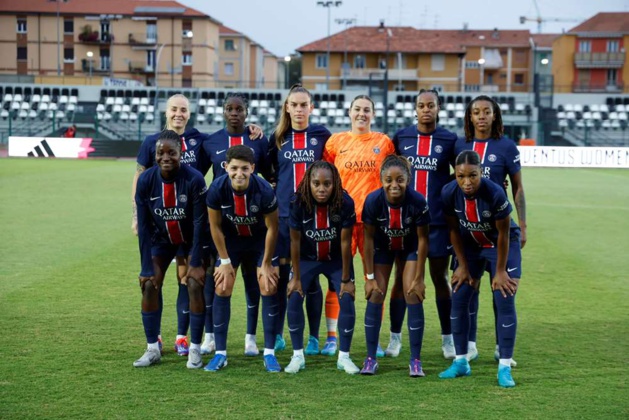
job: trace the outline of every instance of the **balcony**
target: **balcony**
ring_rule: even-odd
[[[109,66],[104,67],[103,68],[101,63],[96,61],[92,61],[92,67],[91,72],[94,74],[105,74],[110,73],[111,70],[110,70]],[[81,62],[81,68],[84,73],[89,73],[90,71],[90,67],[89,60],[87,59],[82,59]]]
[[[154,49],[157,45],[157,34],[137,33],[128,33],[128,42],[130,46],[134,49]]]
[[[385,70],[380,68],[359,68],[355,69],[348,69],[341,72],[347,80],[367,80],[371,78],[374,79],[383,79]],[[404,69],[390,68],[388,72],[388,80],[418,80],[418,71],[415,69]]]
[[[576,93],[623,93],[624,87],[623,83],[603,84],[591,84],[587,82],[575,82],[573,85],[573,92]]]
[[[149,65],[145,62],[137,61],[132,61],[130,62],[129,63],[129,72],[132,73],[140,73],[151,74],[155,73],[155,69],[153,65]]]
[[[625,52],[605,52],[603,53],[575,53],[574,58],[575,67],[580,69],[595,68],[620,68],[623,66],[625,59]]]
[[[101,34],[97,31],[85,30],[78,35],[78,42],[85,44],[109,44],[113,43],[114,39],[114,35],[109,33],[103,33]]]

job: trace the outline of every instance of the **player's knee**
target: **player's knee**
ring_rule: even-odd
[[[263,296],[272,296],[276,294],[277,292],[277,287],[272,285],[267,286],[269,287],[261,288],[260,293]]]
[[[419,299],[415,293],[408,294],[408,292],[404,293],[404,299],[407,305],[412,305],[420,303]]]
[[[198,298],[202,296],[203,295],[204,285],[197,281],[197,280],[190,278],[188,278],[187,283],[187,285],[190,297],[193,298],[197,297]]]

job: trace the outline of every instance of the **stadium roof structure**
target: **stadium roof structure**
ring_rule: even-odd
[[[629,34],[629,13],[625,12],[601,12],[568,31],[569,34],[586,34],[599,33],[608,34],[612,33],[617,34]]]
[[[357,52],[371,53],[387,51],[409,53],[465,53],[465,47],[472,46],[501,47],[528,47],[531,34],[528,30],[472,30],[468,29],[460,30],[426,30],[407,27],[355,26],[330,36],[330,52]],[[295,49],[300,53],[309,52],[326,52],[328,38],[324,38]],[[390,39],[387,31],[391,32]]]
[[[31,14],[35,13],[48,14],[56,14],[59,7],[61,15],[112,15],[135,16],[177,16],[197,18],[206,18],[219,23],[216,19],[197,10],[186,6],[176,1],[164,0],[51,0],[0,0],[0,14],[14,14],[18,13]]]

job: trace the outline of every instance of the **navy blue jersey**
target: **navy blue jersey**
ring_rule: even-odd
[[[374,247],[376,251],[417,251],[418,244],[417,227],[430,224],[430,212],[425,198],[419,193],[407,187],[404,199],[401,205],[393,205],[388,202],[383,187],[367,195],[363,211],[363,223],[375,226]]]
[[[421,133],[416,125],[399,130],[394,136],[393,141],[397,154],[405,157],[411,164],[412,179],[410,185],[425,197],[429,205],[431,221],[431,225],[445,225],[441,198],[441,188],[450,181],[450,167],[454,165],[455,153],[456,135],[438,126],[432,133]]]
[[[482,172],[483,177],[491,180],[499,185],[503,186],[508,175],[512,176],[521,170],[520,154],[514,141],[506,137],[501,137],[500,139],[475,140],[466,142],[465,138],[459,138],[456,144],[455,151],[456,155],[465,150],[473,150],[477,152],[481,158]]]
[[[301,260],[316,261],[324,261],[341,260],[341,232],[343,228],[351,228],[356,222],[356,214],[353,200],[347,193],[343,191],[343,201],[340,213],[332,212],[329,205],[316,205],[312,212],[308,212],[302,202],[297,199],[290,204],[290,228],[301,232],[300,255]]]
[[[213,178],[216,179],[226,173],[225,169],[226,161],[226,151],[231,147],[237,145],[244,145],[249,147],[254,152],[255,166],[255,172],[268,178],[270,165],[269,162],[269,141],[265,136],[255,140],[251,140],[249,130],[246,126],[243,133],[234,135],[230,134],[226,129],[222,129],[210,135],[203,143],[203,148],[204,154],[213,170]]]
[[[138,232],[141,256],[142,276],[150,276],[154,274],[152,265],[151,246],[159,244],[191,244],[191,266],[201,266],[202,253],[205,237],[208,231],[208,219],[205,205],[207,188],[202,173],[188,166],[182,164],[174,180],[163,180],[159,166],[153,166],[141,174],[138,180],[135,198],[138,218]]]
[[[203,153],[203,143],[208,138],[207,134],[202,133],[193,128],[184,132],[182,136],[182,150],[181,163],[189,165],[199,171],[205,176],[209,169],[209,163]],[[140,147],[137,158],[137,163],[147,168],[155,166],[156,143],[161,133],[156,133],[145,138]]]
[[[484,248],[493,248],[497,246],[498,232],[495,221],[509,217],[512,207],[502,186],[481,177],[481,184],[476,194],[472,197],[467,197],[460,188],[455,180],[447,184],[442,191],[442,197],[444,205],[444,211],[446,215],[458,217],[460,230],[465,246],[473,249]],[[510,228],[510,239],[517,237],[517,226]]]
[[[267,230],[264,219],[264,215],[271,213],[277,209],[277,199],[271,186],[267,181],[256,175],[251,175],[248,188],[243,192],[237,192],[233,190],[228,175],[224,175],[212,181],[207,196],[207,206],[214,210],[220,210],[222,214],[222,229],[228,246],[241,238],[264,238]]]
[[[279,150],[276,145],[275,134],[271,136],[269,143],[269,154],[277,182],[277,196],[280,203],[279,212],[279,217],[289,217],[289,205],[292,200],[293,196],[307,169],[314,161],[322,159],[324,147],[331,134],[323,125],[310,125],[304,130],[297,130],[289,129]]]

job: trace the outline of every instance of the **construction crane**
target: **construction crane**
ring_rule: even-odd
[[[533,0],[534,5],[537,13],[537,17],[532,17],[520,16],[519,20],[522,25],[528,21],[532,21],[537,22],[537,32],[540,33],[542,32],[542,24],[546,22],[580,22],[580,19],[572,18],[544,18],[542,17],[536,0]]]

